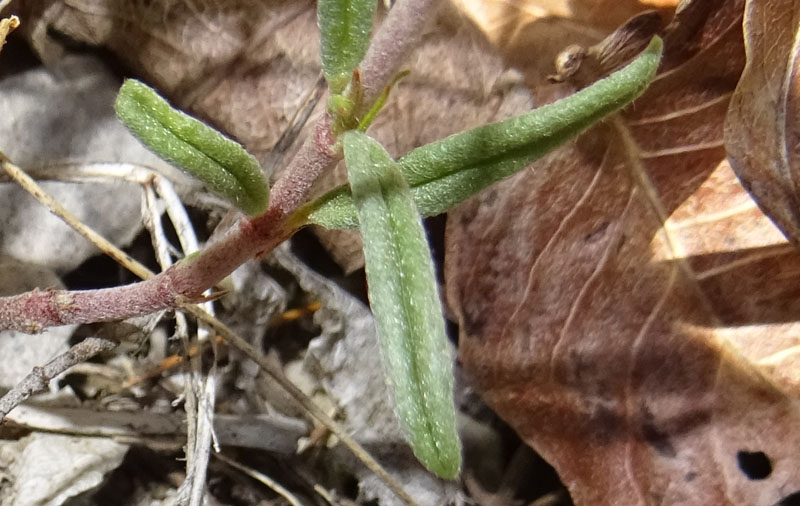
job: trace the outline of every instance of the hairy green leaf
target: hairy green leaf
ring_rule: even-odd
[[[361,225],[371,306],[377,322],[384,366],[395,397],[396,412],[407,433],[415,455],[431,471],[444,478],[454,478],[459,474],[461,458],[454,409],[452,363],[430,253],[420,218],[407,185],[397,165],[377,142],[360,132],[350,131],[343,135],[344,154],[355,204]]]
[[[266,210],[269,197],[269,188],[259,164],[240,144],[201,122],[173,108],[151,88],[139,81],[127,79],[121,88],[115,103],[115,110],[121,121],[153,152],[204,182],[210,190],[233,203],[237,207],[251,216],[262,214]]]
[[[317,9],[321,41],[321,51],[323,71],[331,91],[335,94],[341,93],[346,86],[354,69],[358,66],[366,51],[368,44],[377,0],[318,0]]]
[[[416,206],[422,215],[429,216],[439,214],[488,186],[515,173],[587,128],[595,122],[627,105],[644,91],[656,73],[662,52],[662,40],[656,36],[645,51],[627,66],[575,94],[517,117],[457,134],[413,150],[398,161],[400,167],[411,189]],[[307,222],[334,229],[357,228],[358,221],[350,190],[346,187],[339,187],[313,202],[300,211]]]

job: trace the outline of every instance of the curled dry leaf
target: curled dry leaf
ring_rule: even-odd
[[[12,31],[19,26],[19,18],[16,16],[11,16],[7,18],[0,19],[0,50],[2,50],[2,46],[5,44],[5,40],[8,34]]]
[[[588,45],[596,42],[630,18],[646,10],[651,10],[660,23],[662,17],[666,18],[677,3],[677,0],[529,0],[522,2],[510,2],[506,0],[454,0],[461,10],[475,22],[499,50],[505,60],[515,67],[531,71],[527,73],[529,85],[542,85],[552,71],[552,60],[570,44]],[[634,50],[627,55],[631,57],[639,52]]]
[[[3,441],[0,445],[0,469],[3,473],[4,486],[0,488],[0,504],[19,506],[57,506],[73,503],[76,497],[100,486],[105,476],[120,465],[128,450],[128,446],[109,438],[94,437],[86,438],[67,435],[39,433],[34,432],[17,441]]]
[[[726,129],[726,144],[731,162],[736,173],[761,207],[795,243],[800,242],[800,130],[800,35],[800,3],[792,0],[768,0],[759,2],[748,2],[745,12],[744,24],[747,64],[731,102]]]
[[[594,129],[526,171],[474,198],[448,216],[446,275],[448,301],[460,323],[460,358],[485,400],[555,467],[578,505],[792,505],[800,496],[800,413],[798,409],[800,348],[797,293],[800,258],[747,196],[724,161],[723,118],[744,63],[741,27],[743,0],[685,2],[664,34],[665,54],[660,75],[642,97],[616,119]]]

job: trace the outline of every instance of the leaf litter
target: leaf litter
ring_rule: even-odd
[[[491,189],[450,218],[449,245],[471,230],[464,218],[489,218],[479,243],[470,239],[460,253],[484,259],[494,278],[505,271],[507,306],[488,308],[479,268],[460,281],[459,255],[448,255],[448,297],[461,326],[461,356],[479,391],[527,442],[554,464],[577,504],[601,504],[604,496],[615,504],[681,501],[708,483],[725,483],[731,497],[778,502],[773,483],[791,484],[791,459],[766,431],[752,432],[753,424],[774,428],[789,449],[797,378],[793,296],[795,253],[768,219],[760,213],[724,162],[720,125],[743,61],[726,38],[736,33],[728,16],[740,4],[685,2],[675,26],[672,63],[666,62],[662,82],[617,122],[602,126],[538,165],[532,179]],[[113,9],[110,2],[31,2],[22,2],[23,23],[18,30],[51,68],[66,56],[65,40],[104,48],[183,107],[223,128],[264,160],[319,78],[312,4],[299,2],[204,4],[165,13],[162,4],[133,2]],[[465,489],[430,478],[406,455],[387,405],[377,364],[371,318],[362,303],[282,249],[267,267],[252,263],[233,276],[233,291],[221,301],[242,333],[271,351],[276,363],[344,421],[422,504],[462,503]],[[515,114],[533,103],[518,74],[509,72],[455,9],[448,8],[416,57],[413,75],[398,86],[373,131],[395,155],[454,131]],[[494,33],[471,13],[508,61],[521,68],[538,104],[580,86],[610,70],[596,54],[616,54],[598,45],[560,89],[546,83],[557,51],[577,42],[589,48],[644,5],[612,2],[544,2],[533,22],[508,3]],[[139,409],[181,417],[170,403],[179,400],[188,376],[175,368],[122,390],[113,374],[132,370],[143,374],[181,348],[165,338],[173,331],[167,319],[149,336],[133,338],[95,368],[77,373],[84,386],[63,379],[52,382],[78,411]],[[247,442],[235,449],[235,457],[275,477],[308,504],[377,500],[381,504],[395,504],[384,484],[362,468],[318,426],[309,433],[300,457],[276,448],[266,453]],[[219,438],[228,456],[228,440],[304,426],[304,416],[233,350],[219,354],[218,414],[236,428],[249,419],[252,424]],[[128,434],[119,474],[112,465],[86,468],[96,502],[109,497],[109,485],[125,483],[143,503],[168,503],[181,479],[175,432],[156,444],[157,434]],[[233,505],[277,497],[211,460],[209,493]],[[541,370],[505,377],[518,366],[528,371],[540,356],[550,361],[556,383],[548,376],[518,399],[542,402],[533,412],[507,411],[496,401]],[[289,323],[292,338],[309,344],[291,352],[269,339],[281,312],[324,298],[317,315]],[[514,437],[474,397],[461,395],[482,439]],[[502,477],[476,476],[489,493],[472,497],[478,505],[511,500],[526,487],[520,482],[500,485]],[[516,337],[513,345],[482,355],[475,343],[511,308],[500,335]],[[189,200],[206,210],[191,210],[201,234],[222,215],[205,201]],[[771,474],[744,491],[737,487],[746,469],[755,476],[761,455],[767,456]],[[505,467],[509,456],[495,448],[482,454],[508,481],[520,471]],[[87,259],[54,250],[57,274],[68,273]],[[18,468],[0,467],[0,496],[19,480]],[[481,64],[469,60],[440,67],[468,51],[452,50],[453,44],[479,50]],[[108,141],[71,156],[70,161],[95,162]],[[524,336],[561,336],[556,353]],[[103,160],[164,166],[118,153]],[[352,238],[332,238],[333,250],[353,251]],[[620,369],[641,380],[627,383],[602,373]],[[479,245],[510,245],[503,255],[486,255]],[[86,214],[119,216],[117,202]],[[444,99],[452,113],[442,122],[434,107]],[[127,244],[138,231],[139,212],[131,211],[135,229],[117,243]],[[32,134],[1,148],[32,146]],[[618,480],[595,471],[618,468],[626,474]],[[0,430],[11,445],[21,440],[6,426]],[[685,413],[680,399],[692,399],[698,409]],[[347,477],[355,476],[358,492],[348,495]],[[208,361],[210,343],[192,352]],[[687,132],[685,110],[698,108]],[[453,287],[472,282],[469,298]],[[509,209],[522,210],[522,218],[503,219]],[[426,126],[393,132],[397,124]],[[134,210],[140,190],[129,188]],[[547,243],[554,229],[566,237]],[[61,153],[39,161],[64,161]],[[591,212],[571,212],[576,202]],[[582,198],[588,186],[598,198]],[[359,278],[333,275],[347,284]],[[467,477],[476,472],[467,459]],[[558,493],[547,497],[568,504]],[[561,423],[570,437],[557,433]]]

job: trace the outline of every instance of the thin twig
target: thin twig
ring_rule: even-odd
[[[34,367],[31,372],[0,399],[0,424],[10,411],[35,393],[47,388],[49,381],[74,365],[83,362],[104,351],[110,350],[116,347],[117,343],[102,338],[89,337],[79,343],[41,367]]]
[[[208,412],[213,412],[213,401],[197,402],[195,391],[206,392],[213,391],[214,379],[202,379],[199,364],[195,364],[196,374],[190,374],[186,394],[187,424],[189,428],[189,451],[187,457],[187,465],[192,469],[186,474],[193,479],[189,482],[191,489],[189,504],[199,504],[202,499],[202,487],[204,486],[208,456],[213,430],[213,422]],[[3,166],[7,173],[27,191],[79,233],[85,237],[102,251],[141,278],[151,278],[154,274],[83,223],[42,189],[37,183],[14,164],[4,160]],[[172,264],[152,186],[153,179],[144,179],[142,182],[145,187],[145,223],[150,231],[158,260],[163,269],[169,268]],[[171,185],[162,180],[158,184],[159,193],[168,197],[167,209],[171,219],[175,220],[175,226],[183,247],[189,249],[188,254],[197,249],[198,243],[185,212]],[[185,319],[179,313],[175,319],[182,324],[179,328],[186,329]],[[198,432],[202,435],[201,441],[197,441],[195,437]],[[191,485],[201,483],[200,488]]]
[[[104,253],[137,276],[143,279],[152,277],[153,273],[137,262],[127,254],[117,248],[103,237],[84,224],[73,214],[49,195],[29,176],[21,169],[6,158],[4,154],[0,153],[3,168],[19,185],[76,231],[88,239]]]
[[[195,429],[194,431],[195,441],[190,462],[187,463],[187,476],[177,495],[179,504],[184,504],[180,499],[183,491],[188,491],[188,497],[185,503],[191,506],[201,506],[205,495],[207,468],[211,452],[212,440],[215,440],[213,430],[213,422],[216,391],[216,368],[214,364],[206,377],[196,369],[200,365],[198,356],[198,363],[191,372],[191,381],[192,389],[201,388],[194,394],[197,399],[196,410],[194,414]]]
[[[139,438],[147,438],[160,441],[170,441],[182,446],[186,444],[185,417],[177,413],[145,410],[127,411],[108,411],[85,407],[70,407],[52,406],[33,400],[16,407],[6,418],[6,422],[29,430],[90,437],[104,437],[129,440]],[[308,432],[307,421],[275,414],[248,415],[223,413],[215,416],[215,429],[219,434],[221,445],[261,450],[292,457],[296,451],[295,441]]]
[[[167,214],[176,231],[181,248],[185,255],[191,254],[199,250],[200,246],[194,229],[180,197],[175,190],[171,182],[165,177],[159,175],[153,179],[153,184],[159,196],[165,204]]]
[[[293,506],[305,506],[297,497],[275,480],[264,474],[249,467],[239,463],[229,458],[221,453],[217,453],[213,456],[220,460],[260,482],[282,497]]]
[[[338,506],[338,502],[335,497],[319,484],[315,483],[313,486],[314,491],[328,503],[332,506]]]
[[[171,186],[173,193],[182,195],[179,200],[204,209],[230,209],[230,203],[210,193],[196,191],[198,185],[196,181],[189,184],[185,181],[173,182],[165,176],[151,167],[141,164],[125,162],[53,162],[44,164],[26,167],[26,173],[38,181],[49,180],[68,182],[93,182],[124,181],[139,184],[144,184],[150,180],[155,186],[158,193],[169,203],[169,198],[162,194],[161,188],[162,184]],[[0,183],[14,182],[4,171],[0,171]],[[179,188],[181,192],[176,191],[175,186]]]
[[[190,373],[186,387],[186,402],[188,437],[187,462],[187,480],[192,491],[189,504],[198,504],[202,498],[202,486],[205,482],[206,469],[213,428],[212,416],[207,413],[213,412],[213,400],[202,402],[197,400],[196,392],[208,392],[213,390],[214,379],[203,379],[200,364],[194,363],[194,373]],[[136,179],[145,186],[145,224],[150,231],[159,263],[165,271],[172,263],[151,183],[155,183],[160,195],[165,198],[167,212],[176,229],[185,253],[192,253],[198,249],[198,242],[185,211],[171,184],[161,177],[139,171]],[[119,262],[135,274],[143,278],[153,277],[153,273],[137,262],[85,225],[75,216],[46,193],[34,180],[13,164],[5,162],[4,167],[10,176],[39,201],[101,250]],[[180,314],[175,314],[180,335],[187,335],[185,318]],[[198,442],[196,435],[201,433],[202,437]]]
[[[172,265],[172,257],[170,253],[169,241],[166,237],[161,220],[161,212],[158,208],[158,199],[152,185],[148,184],[144,184],[143,202],[142,209],[143,220],[145,227],[150,233],[152,245],[156,254],[156,258],[163,272]]]
[[[178,491],[178,503],[182,504],[188,501],[189,491],[196,475],[194,466],[195,462],[195,450],[197,443],[196,433],[197,407],[198,403],[196,394],[198,389],[193,372],[189,372],[184,383],[184,406],[187,417],[186,421],[187,431],[187,443],[185,451],[187,472],[186,478]],[[158,199],[152,185],[144,183],[144,196],[145,204],[143,208],[144,223],[150,234],[153,247],[156,253],[156,258],[163,271],[171,267],[173,263],[168,246],[168,241],[164,232],[161,220],[161,213],[158,207]],[[185,315],[177,310],[175,314],[175,334],[184,345],[186,355],[190,348],[188,325]],[[204,469],[199,473],[205,477]]]

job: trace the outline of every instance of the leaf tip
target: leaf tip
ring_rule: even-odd
[[[654,35],[644,52],[645,55],[654,56],[659,62],[663,52],[664,43],[662,38],[657,35]]]
[[[427,469],[443,479],[450,480],[454,480],[460,475],[462,462],[461,453],[461,448],[457,438],[454,442],[446,441],[441,441],[434,443],[435,447],[432,450],[432,454],[424,456],[418,453],[417,457],[423,463]]]
[[[122,122],[127,125],[127,120],[131,113],[131,107],[133,106],[134,96],[137,86],[143,84],[134,79],[126,78],[119,90],[114,105],[115,113]]]

